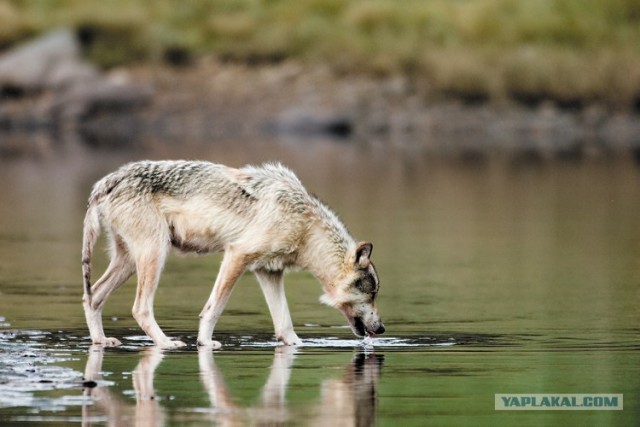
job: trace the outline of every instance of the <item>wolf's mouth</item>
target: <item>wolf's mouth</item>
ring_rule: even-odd
[[[357,317],[353,318],[351,326],[354,333],[355,334],[360,337],[364,337],[367,333],[364,323],[360,317]]]

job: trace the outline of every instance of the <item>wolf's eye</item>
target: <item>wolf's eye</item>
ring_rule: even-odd
[[[366,276],[357,280],[355,283],[355,287],[362,292],[367,294],[371,294],[374,290],[375,288],[374,284],[372,280],[369,276]]]

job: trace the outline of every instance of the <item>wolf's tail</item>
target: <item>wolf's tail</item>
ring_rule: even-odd
[[[83,235],[82,260],[82,265],[84,289],[84,294],[90,301],[91,293],[91,261],[93,249],[100,234],[100,223],[97,203],[93,197],[89,202],[84,222]]]

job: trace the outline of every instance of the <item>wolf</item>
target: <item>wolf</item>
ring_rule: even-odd
[[[109,295],[136,273],[137,287],[132,313],[142,330],[161,348],[184,347],[184,342],[167,337],[156,322],[153,306],[154,296],[167,255],[172,248],[184,253],[225,252],[211,293],[200,314],[197,345],[219,348],[221,343],[212,339],[214,329],[236,282],[245,271],[251,270],[257,278],[269,308],[277,339],[286,345],[300,345],[301,341],[294,330],[284,290],[283,273],[289,269],[304,269],[312,273],[324,287],[321,302],[338,309],[345,315],[354,334],[361,337],[382,334],[386,330],[375,305],[380,283],[371,258],[373,247],[371,242],[356,242],[334,212],[316,197],[309,193],[291,170],[279,163],[234,168],[203,161],[169,160],[163,161],[140,161],[127,164],[96,182],[89,197],[83,231],[82,264],[84,288],[83,307],[92,342],[107,346],[122,344],[118,339],[105,336],[102,323],[102,310]],[[102,229],[106,230],[110,244],[110,262],[105,272],[95,284],[91,284],[91,254]]]

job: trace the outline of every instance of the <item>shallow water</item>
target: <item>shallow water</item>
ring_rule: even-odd
[[[621,156],[573,161],[515,158],[503,155],[443,159],[419,151],[344,143],[302,141],[171,145],[150,141],[130,151],[94,151],[68,141],[36,155],[0,160],[0,385],[0,424],[46,422],[64,424],[117,422],[127,425],[197,425],[216,422],[232,424],[377,425],[633,425],[640,421],[640,346],[638,277],[640,272],[640,170],[632,159]],[[282,160],[296,171],[306,185],[337,211],[357,238],[374,241],[374,258],[382,283],[378,305],[388,331],[370,342],[354,339],[339,312],[319,304],[320,286],[308,273],[298,272],[287,275],[287,293],[294,323],[304,345],[295,349],[276,345],[271,334],[271,319],[254,278],[244,275],[218,325],[216,337],[224,344],[220,352],[199,351],[195,346],[164,353],[153,348],[130,316],[134,282],[114,294],[105,310],[105,329],[125,343],[120,348],[91,348],[81,308],[80,240],[85,201],[93,181],[125,162],[143,158],[200,158],[238,166],[268,160]],[[210,291],[221,256],[170,257],[156,299],[156,318],[168,334],[194,344],[199,312]],[[495,393],[624,393],[624,411],[573,411],[495,412]],[[107,260],[99,251],[94,263],[94,276],[104,269]]]

